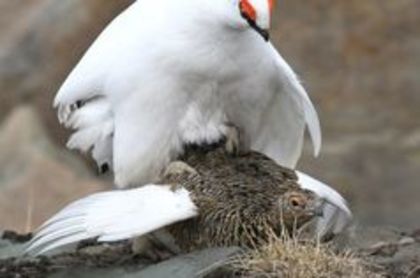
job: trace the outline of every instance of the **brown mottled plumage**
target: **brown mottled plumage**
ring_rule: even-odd
[[[174,188],[183,187],[191,192],[191,196],[199,211],[198,217],[172,225],[168,229],[181,249],[188,251],[199,248],[222,246],[241,246],[254,247],[267,240],[274,233],[278,235],[282,232],[282,226],[290,231],[295,227],[299,227],[313,217],[319,206],[319,201],[313,193],[300,188],[294,171],[279,166],[274,161],[259,153],[253,152],[233,156],[226,153],[225,148],[211,146],[206,148],[190,147],[180,159],[186,164],[180,163],[175,167],[170,167],[162,181],[163,184],[172,184]]]

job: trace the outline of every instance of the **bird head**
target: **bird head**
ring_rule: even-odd
[[[322,208],[323,203],[321,199],[315,194],[309,190],[301,189],[293,189],[288,191],[280,197],[279,202],[281,213],[283,220],[287,226],[295,222],[303,224],[311,220],[315,217],[322,217]]]
[[[239,0],[238,5],[239,10],[240,14],[244,20],[248,23],[248,25],[264,38],[264,40],[269,41],[269,30],[271,22],[271,16],[273,9],[274,4],[274,0]]]

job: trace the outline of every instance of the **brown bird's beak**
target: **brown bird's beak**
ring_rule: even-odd
[[[323,210],[323,206],[320,206],[312,210],[312,213],[314,217],[323,217],[324,215]]]

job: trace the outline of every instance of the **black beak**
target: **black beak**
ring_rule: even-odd
[[[242,17],[247,21],[251,28],[255,30],[256,32],[262,36],[264,40],[268,42],[270,40],[270,36],[269,31],[261,28],[257,25],[255,21],[249,18],[245,13],[241,13]]]
[[[269,31],[261,28],[256,25],[255,26],[251,26],[256,32],[262,36],[264,40],[268,42],[270,40],[270,36]]]
[[[314,217],[323,217],[324,215],[323,211],[323,207],[321,206],[316,208],[315,208],[312,213],[313,213]]]

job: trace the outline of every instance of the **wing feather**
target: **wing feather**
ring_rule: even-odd
[[[105,164],[111,168],[113,157],[112,138],[114,126],[113,110],[111,101],[114,91],[105,89],[110,73],[115,67],[115,63],[123,53],[130,52],[125,49],[130,47],[130,39],[132,35],[128,26],[139,26],[142,19],[139,9],[140,1],[136,1],[110,23],[91,46],[63,83],[54,100],[54,105],[58,110],[58,116],[60,123],[67,127],[75,130],[68,143],[69,148],[79,150],[83,152],[92,151],[92,155],[100,168]]]
[[[279,53],[275,49],[271,44],[271,49],[274,54],[279,71],[283,88],[285,92],[292,95],[297,98],[295,104],[299,110],[303,112],[304,120],[309,131],[312,140],[314,151],[314,155],[317,156],[320,151],[322,142],[322,138],[320,124],[318,115],[306,91],[302,85],[298,78],[292,69]]]
[[[139,15],[140,1],[134,3],[112,21],[98,37],[90,47],[62,85],[54,101],[54,106],[60,108],[75,104],[76,102],[91,99],[99,95],[103,95],[107,92],[103,92],[107,74],[121,54],[126,44],[124,44],[132,35],[130,30],[126,27],[134,24],[139,25]],[[61,113],[64,115],[67,113]]]
[[[188,191],[182,188],[173,191],[169,185],[148,185],[137,189],[121,191],[113,191],[94,194],[79,201],[74,202],[46,222],[37,232],[27,248],[27,252],[39,254],[72,243],[91,238],[96,238],[100,241],[118,241],[142,235],[173,223],[197,216],[197,208],[191,200]]]
[[[329,233],[338,234],[342,233],[350,225],[352,218],[352,214],[345,199],[335,190],[331,187],[301,172],[296,172],[300,181],[299,182],[303,188],[310,190],[316,193],[318,196],[326,201],[323,208],[323,217],[318,220],[317,225],[317,234],[321,237]]]
[[[261,120],[257,124],[258,128],[251,132],[251,148],[264,153],[274,159],[278,163],[283,166],[291,168],[295,168],[298,161],[301,155],[304,139],[305,129],[307,126],[314,148],[314,155],[317,156],[320,151],[322,138],[319,120],[317,113],[306,91],[291,68],[283,58],[271,44],[265,44],[264,48],[260,47],[260,50],[270,62],[263,63],[265,72],[264,76],[256,74],[252,75],[256,78],[249,78],[255,82],[259,82],[259,88],[268,92],[274,92],[272,97],[265,108],[260,110],[254,118],[261,116]],[[248,119],[247,125],[251,125],[253,119]],[[246,91],[248,87],[243,87],[240,91]],[[266,77],[271,77],[267,82]],[[245,119],[248,115],[242,115]],[[260,81],[265,79],[265,83]]]

